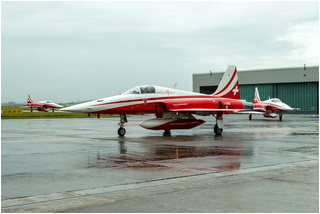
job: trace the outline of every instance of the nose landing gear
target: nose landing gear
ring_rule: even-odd
[[[118,130],[118,135],[120,136],[124,136],[126,133],[126,129],[125,131],[124,125],[127,121],[128,122],[125,114],[121,114],[120,117],[120,121],[119,126],[120,126]]]
[[[283,115],[282,111],[279,111],[279,121],[282,121],[282,117]]]

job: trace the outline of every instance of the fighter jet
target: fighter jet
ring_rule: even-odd
[[[128,122],[126,115],[145,114],[155,114],[155,118],[142,122],[140,126],[147,129],[158,130],[163,130],[168,134],[173,129],[191,129],[205,122],[203,120],[195,118],[194,115],[208,116],[213,115],[216,119],[216,123],[214,127],[214,131],[216,135],[221,135],[223,131],[223,114],[230,113],[240,110],[253,108],[253,103],[240,99],[240,95],[238,78],[236,66],[229,65],[217,89],[213,94],[209,95],[181,90],[150,85],[143,85],[134,87],[122,94],[110,97],[103,98],[61,109],[62,111],[91,114],[97,114],[99,119],[101,114],[120,114],[120,119],[118,135],[123,136],[127,133],[123,125]]]
[[[61,108],[64,106],[59,105],[48,100],[44,101],[42,101],[34,102],[31,98],[30,94],[28,94],[28,97],[26,106],[30,107],[30,112],[33,112],[33,108],[37,108],[38,111],[41,111],[48,112],[48,109],[46,108],[52,108],[53,113],[54,112],[54,108]]]
[[[299,108],[293,108],[284,103],[279,99],[277,98],[273,98],[263,101],[261,101],[258,90],[257,86],[255,89],[254,102],[254,108],[252,111],[246,112],[249,113],[249,120],[253,119],[252,118],[252,114],[261,114],[265,117],[274,118],[278,116],[279,113],[279,120],[282,121],[283,111],[291,111]],[[277,113],[278,111],[278,115]]]

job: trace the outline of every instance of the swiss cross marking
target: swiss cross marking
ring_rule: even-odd
[[[237,86],[232,90],[234,93],[235,96],[237,92],[239,92],[238,86]]]

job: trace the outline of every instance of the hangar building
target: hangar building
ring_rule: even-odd
[[[255,87],[258,87],[260,97],[262,101],[271,98],[278,98],[283,102],[292,107],[300,108],[302,112],[310,112],[319,113],[319,66],[303,67],[266,69],[262,70],[238,70],[239,86],[241,99],[245,99],[253,103]],[[193,74],[193,91],[208,94],[214,93],[225,71],[212,74],[211,72],[198,74]]]

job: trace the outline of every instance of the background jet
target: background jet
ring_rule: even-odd
[[[26,106],[30,107],[30,112],[33,112],[33,108],[37,108],[38,111],[43,111],[48,112],[48,109],[46,108],[52,108],[53,113],[54,112],[54,108],[61,108],[64,106],[59,105],[48,100],[44,101],[42,101],[34,102],[31,98],[30,94],[28,94],[28,97]]]
[[[284,103],[279,99],[277,98],[273,98],[263,101],[261,101],[258,90],[257,86],[255,89],[254,102],[254,109],[245,113],[249,113],[249,120],[253,119],[252,118],[252,114],[261,114],[265,117],[275,118],[276,117],[277,117],[279,113],[279,120],[282,121],[282,115],[283,111],[291,111],[295,109],[291,107]]]

